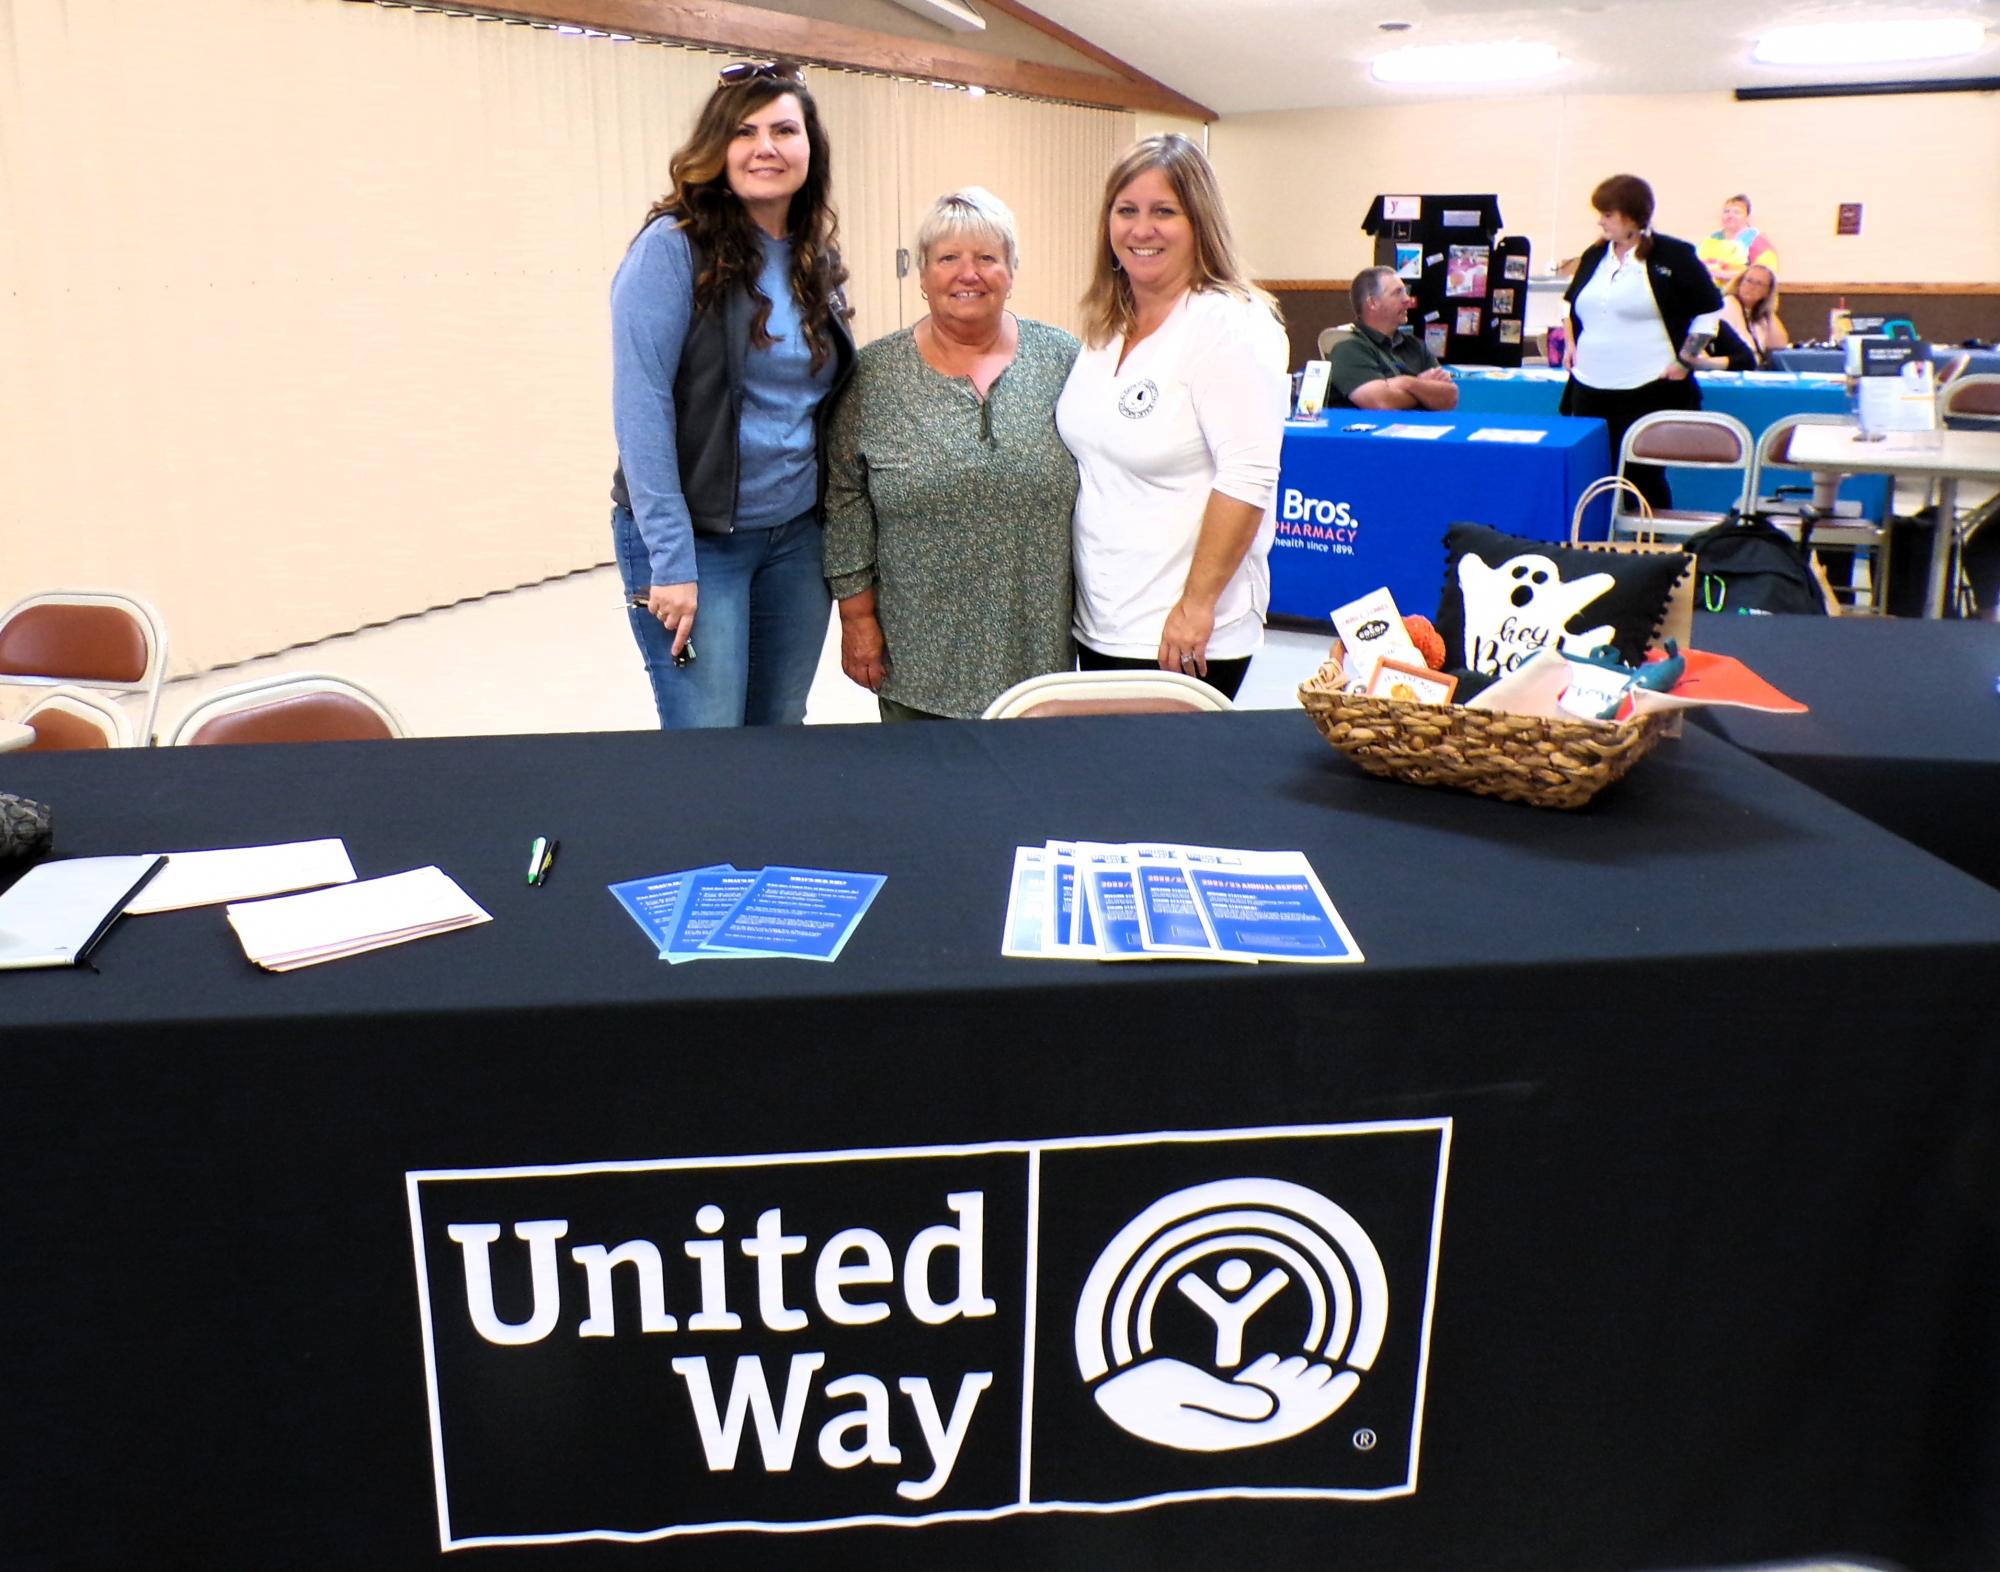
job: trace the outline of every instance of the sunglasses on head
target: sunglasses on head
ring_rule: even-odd
[[[794,83],[801,81],[799,69],[791,64],[770,61],[732,63],[718,71],[718,82],[724,84],[734,84],[756,79],[764,79]]]

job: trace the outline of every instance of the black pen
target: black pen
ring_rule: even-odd
[[[538,870],[532,882],[537,887],[545,883],[553,866],[560,844],[558,839],[549,839],[546,844]]]

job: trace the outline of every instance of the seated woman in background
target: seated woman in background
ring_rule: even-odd
[[[1726,290],[1721,321],[1716,333],[1715,350],[1733,371],[1753,371],[1767,368],[1772,351],[1790,346],[1789,336],[1778,314],[1778,289],[1774,272],[1760,262],[1744,269]]]
[[[918,230],[919,284],[929,315],[866,346],[832,425],[823,566],[839,608],[843,671],[876,694],[883,721],[979,716],[995,697],[1022,679],[1073,666],[1070,523],[1077,490],[1077,467],[1055,430],[1054,405],[1079,348],[1071,334],[1006,310],[1019,255],[1014,220],[1006,205],[981,188],[969,187],[940,198]]]
[[[1196,675],[1233,699],[1260,644],[1269,596],[1268,555],[1276,528],[1272,511],[1289,390],[1287,337],[1270,297],[1251,285],[1237,255],[1214,173],[1198,146],[1181,134],[1145,138],[1121,159],[1108,178],[1099,217],[1103,236],[1084,303],[1086,342],[1058,403],[1058,425],[1081,470],[1075,522],[1079,663],[1084,669],[1156,668]]]

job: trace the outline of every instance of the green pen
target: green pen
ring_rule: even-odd
[[[532,842],[526,881],[529,886],[538,885],[544,874],[544,867],[550,855],[550,844],[547,838],[539,836]]]

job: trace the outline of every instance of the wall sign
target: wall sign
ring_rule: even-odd
[[[1858,203],[1843,203],[1838,206],[1836,232],[1838,236],[1859,236],[1862,231],[1863,204]]]
[[[406,1178],[421,1315],[441,1547],[661,1538],[706,1532],[926,1523],[1247,1495],[1365,1500],[1413,1494],[1451,1123],[1448,1119],[934,1147],[409,1173]]]

